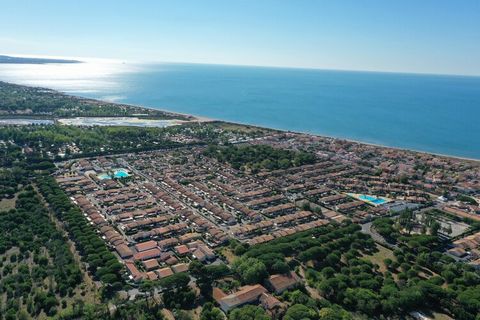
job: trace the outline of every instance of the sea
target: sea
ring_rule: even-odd
[[[166,63],[145,64],[114,61],[92,60],[81,64],[0,65],[0,80],[27,85],[42,86],[85,97],[138,105],[234,122],[340,138],[388,146],[475,159],[480,159],[480,77],[397,73],[392,73],[261,67]]]

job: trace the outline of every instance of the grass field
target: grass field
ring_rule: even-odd
[[[226,247],[222,249],[221,252],[225,257],[230,265],[234,260],[238,258],[231,250],[230,248]]]
[[[0,200],[0,211],[7,211],[15,208],[16,197],[15,197],[11,199],[4,199]]]
[[[376,252],[372,255],[365,255],[364,257],[373,263],[379,265],[380,267],[380,271],[383,272],[387,271],[387,269],[384,263],[384,259],[389,258],[393,260],[395,260],[395,258],[393,254],[393,251],[389,249],[378,244],[376,245],[378,250],[377,252]]]
[[[240,132],[249,133],[261,131],[263,132],[267,130],[266,129],[258,127],[246,125],[232,123],[222,122],[215,122],[213,124],[225,130],[239,131]]]

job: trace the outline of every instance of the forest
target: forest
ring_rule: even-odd
[[[6,320],[17,319],[17,315],[27,319],[31,317],[36,318],[41,315],[52,316],[56,314],[59,309],[66,308],[78,292],[83,276],[68,247],[65,236],[56,227],[38,196],[32,187],[28,186],[18,196],[15,209],[0,213],[0,254],[3,258],[0,262],[1,277],[0,284],[0,297],[6,296],[6,305],[0,305],[0,309]]]
[[[307,281],[306,285],[320,294],[325,300],[314,300],[303,290],[294,294],[290,292],[283,295],[286,300],[292,299],[295,307],[304,311],[304,316],[287,319],[347,319],[361,317],[365,319],[395,317],[403,317],[411,311],[422,310],[436,310],[451,314],[455,319],[466,320],[479,320],[480,304],[480,277],[473,267],[456,261],[441,253],[437,237],[425,235],[414,235],[402,237],[396,244],[398,248],[393,251],[392,258],[386,258],[381,261],[372,262],[372,257],[378,249],[370,236],[361,233],[359,225],[348,224],[341,227],[329,226],[273,240],[267,244],[258,245],[247,248],[240,244],[237,253],[245,251],[233,267],[240,276],[242,283],[259,283],[269,274],[294,270],[298,272],[303,269]],[[335,317],[323,317],[324,308],[328,308],[328,314],[335,314]]]
[[[63,117],[118,117],[133,116],[146,118],[163,119],[176,119],[189,120],[190,116],[178,115],[163,111],[128,105],[112,103],[90,99],[76,97],[68,95],[49,89],[12,84],[0,81],[0,115],[17,116],[28,116]]]
[[[43,176],[36,180],[39,190],[49,204],[58,219],[64,223],[65,227],[68,232],[71,239],[75,242],[77,250],[81,256],[83,261],[88,265],[88,270],[93,276],[95,280],[100,280],[104,284],[102,292],[102,296],[107,297],[113,293],[123,288],[123,266],[107,247],[104,241],[100,238],[91,225],[87,222],[80,209],[73,204],[68,197],[58,185],[52,176]]]
[[[28,155],[31,158],[36,157],[48,159],[62,159],[76,157],[94,156],[104,154],[112,154],[122,152],[137,152],[167,148],[179,147],[182,144],[168,140],[167,135],[168,131],[163,128],[114,127],[81,127],[54,125],[39,126],[9,127],[0,128],[0,140],[9,141],[13,141],[17,145],[29,148]],[[58,156],[61,152],[62,156]]]
[[[310,153],[302,151],[295,151],[275,148],[268,145],[237,146],[231,145],[222,147],[213,145],[209,145],[204,154],[208,156],[216,158],[220,162],[226,162],[236,169],[241,169],[255,173],[261,170],[268,170],[285,169],[315,162],[315,156]]]

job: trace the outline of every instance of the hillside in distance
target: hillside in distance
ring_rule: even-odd
[[[0,64],[36,64],[57,63],[81,63],[81,61],[77,60],[58,59],[38,58],[17,57],[4,55],[0,55]]]

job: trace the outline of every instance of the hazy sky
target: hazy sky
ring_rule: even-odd
[[[114,0],[31,0],[0,0],[0,53],[113,58],[142,61],[166,61],[303,67],[343,69],[440,73],[480,75],[480,0],[333,0],[329,1],[315,0],[170,0],[166,1]]]

